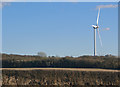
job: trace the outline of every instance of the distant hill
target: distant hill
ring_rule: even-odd
[[[111,69],[120,69],[120,58],[116,58],[115,56],[95,56],[97,57],[92,56],[88,56],[74,57],[68,57],[70,56],[62,57],[42,57],[38,56],[22,55],[6,54],[2,54],[2,67],[5,68],[44,68],[48,67],[59,68],[96,68]]]

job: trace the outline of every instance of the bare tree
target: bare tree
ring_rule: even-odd
[[[38,56],[43,57],[47,57],[47,54],[44,52],[38,52],[38,54],[37,52]]]

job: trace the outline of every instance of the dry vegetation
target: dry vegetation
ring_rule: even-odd
[[[73,58],[75,57],[47,57],[31,56],[23,55],[25,56],[17,55],[13,55],[3,54],[2,57],[2,67],[3,67],[2,71],[3,83],[3,87],[12,87],[13,85],[17,87],[22,85],[23,86],[27,85],[30,87],[34,87],[38,86],[42,87],[46,86],[47,87],[56,87],[54,86],[61,87],[71,87],[75,86],[79,87],[82,85],[88,86],[93,85],[98,87],[99,84],[99,86],[103,85],[106,87],[106,85],[111,86],[119,87],[120,85],[120,60],[119,62],[120,59],[113,56],[109,57],[103,56],[99,56],[95,57],[91,56],[84,56]]]
[[[69,71],[65,70],[20,70],[22,71],[16,70],[3,70],[3,85],[32,85],[30,86],[35,85],[37,85],[42,86],[47,85],[47,87],[51,86],[52,85],[56,85],[61,87],[72,86],[70,87],[76,86],[80,87],[82,85],[87,85],[84,87],[91,85],[107,85],[111,86],[109,85],[116,86],[114,87],[120,86],[120,77],[119,79],[120,75],[119,72],[105,72],[95,71],[97,72],[91,71],[93,72],[89,71],[81,71],[67,70]]]
[[[85,71],[89,72],[87,71],[94,72],[120,72],[120,70],[116,70],[106,69],[102,69],[88,68],[1,68],[0,70],[11,70],[15,71],[13,70],[20,71],[29,71],[33,70],[31,71],[36,70],[45,70],[46,71],[50,70],[63,71]]]
[[[110,69],[120,69],[120,58],[117,58],[113,56],[109,57],[101,56],[92,57],[94,56],[84,56],[73,58],[75,57],[43,57],[35,56],[31,56],[23,55],[25,56],[17,55],[11,55],[3,54],[2,57],[3,61],[2,59],[2,67],[5,68],[95,68]]]

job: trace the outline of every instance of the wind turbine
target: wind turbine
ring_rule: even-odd
[[[102,42],[101,39],[98,28],[99,28],[98,24],[100,11],[100,7],[98,10],[97,22],[96,25],[92,25],[92,26],[94,30],[94,56],[96,56],[96,28],[99,36],[101,46],[102,46]]]

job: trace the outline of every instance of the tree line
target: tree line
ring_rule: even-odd
[[[74,58],[74,57],[47,57],[43,58],[45,57],[33,56],[29,56],[23,55],[25,56],[19,55],[13,55],[3,54],[2,57],[2,67],[5,68],[50,68],[48,67],[53,68],[97,68],[112,69],[120,69],[120,61],[119,61],[120,59],[118,58],[113,57],[99,56],[94,57],[92,56],[83,56]]]

